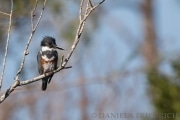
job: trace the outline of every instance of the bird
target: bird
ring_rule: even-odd
[[[41,42],[40,47],[41,45],[41,48],[37,55],[38,69],[40,75],[42,75],[42,74],[50,72],[57,69],[58,59],[58,51],[57,53],[56,49],[63,50],[65,49],[59,47],[56,45],[56,41],[55,38],[49,36],[45,36]],[[48,84],[50,83],[53,76],[53,73],[52,75],[44,77],[43,79],[42,77],[42,85],[41,90],[44,91],[45,91],[47,87],[47,83]]]

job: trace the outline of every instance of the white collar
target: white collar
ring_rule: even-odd
[[[51,51],[55,49],[53,48],[51,48],[46,46],[42,46],[41,49],[43,51]]]

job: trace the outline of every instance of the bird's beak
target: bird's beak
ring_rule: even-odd
[[[57,46],[58,45],[53,45],[54,50],[55,49],[64,50],[64,49]]]
[[[64,50],[64,49],[57,46],[56,45],[56,49]]]

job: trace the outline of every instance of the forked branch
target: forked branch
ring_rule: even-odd
[[[26,54],[27,56],[29,52],[28,51],[29,46],[31,42],[33,36],[38,25],[39,24],[44,12],[45,7],[47,0],[44,0],[43,8],[42,9],[40,15],[36,24],[34,26],[33,20],[35,12],[38,2],[38,0],[36,0],[36,2],[33,10],[31,14],[31,24],[32,30],[26,45],[25,50],[24,50],[22,59],[20,67],[15,78],[15,82],[17,80],[19,80],[19,76],[23,68],[25,60]]]
[[[74,42],[72,45],[71,49],[65,59],[64,60],[64,55],[62,58],[61,65],[55,70],[51,72],[40,75],[31,79],[26,80],[22,81],[20,81],[17,79],[16,78],[13,84],[14,85],[11,85],[9,89],[7,89],[5,93],[0,97],[0,103],[2,103],[10,94],[10,93],[14,91],[16,87],[25,85],[38,81],[47,76],[51,75],[60,71],[64,69],[67,69],[72,67],[70,66],[66,67],[66,66],[72,55],[79,42],[81,35],[84,29],[84,24],[85,26],[86,21],[89,16],[98,6],[102,4],[105,0],[103,0],[98,4],[94,6],[93,5],[91,0],[87,0],[87,4],[85,5],[84,6],[85,0],[82,0],[80,5],[79,14],[79,23],[75,37]],[[83,13],[83,7],[85,7],[84,11]],[[19,72],[18,74],[20,74]]]

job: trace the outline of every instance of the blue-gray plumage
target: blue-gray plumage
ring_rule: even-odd
[[[41,42],[41,49],[38,53],[37,57],[38,67],[39,73],[40,75],[54,70],[57,69],[58,55],[57,51],[55,50],[57,49],[64,50],[61,48],[57,47],[55,39],[51,37],[47,36],[46,37],[45,36]],[[47,87],[47,83],[51,83],[50,82],[53,76],[53,74],[51,75],[46,77],[42,79],[42,88],[40,88],[44,91],[45,91]]]

